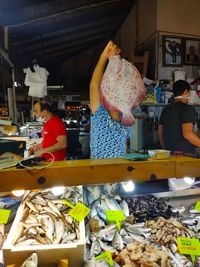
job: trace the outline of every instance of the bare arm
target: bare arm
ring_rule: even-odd
[[[193,124],[191,123],[186,123],[182,124],[182,130],[184,138],[189,142],[194,145],[198,147],[200,147],[200,140],[193,131]]]
[[[45,148],[44,148],[40,150],[36,151],[35,156],[40,156],[44,154],[45,153],[50,152],[50,153],[59,151],[67,147],[67,145],[66,136],[62,135],[59,136],[58,135],[56,139],[57,141],[58,142],[53,145]]]
[[[90,84],[90,105],[92,113],[93,114],[95,113],[98,108],[100,104],[100,93],[99,89],[100,85],[103,75],[105,67],[109,57],[114,55],[118,55],[120,53],[120,49],[111,41],[109,41],[109,42],[102,53],[96,66],[94,70]]]
[[[98,108],[100,104],[100,93],[99,89],[100,85],[102,79],[105,66],[107,62],[107,58],[106,58],[101,55],[99,60],[97,64],[93,73],[92,78],[90,84],[90,105],[92,113],[93,114],[95,113]]]
[[[164,145],[163,134],[163,126],[160,124],[159,123],[158,130],[158,138],[162,148],[164,149]]]

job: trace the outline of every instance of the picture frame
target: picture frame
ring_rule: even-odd
[[[184,38],[184,65],[189,65],[200,66],[200,38]]]
[[[169,67],[178,66],[182,66],[183,64],[183,41],[182,37],[178,36],[168,35],[163,35],[162,44],[163,50],[162,48],[163,56],[163,66],[171,66]]]

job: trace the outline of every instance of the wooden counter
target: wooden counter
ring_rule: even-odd
[[[0,170],[0,191],[9,191],[15,189],[34,189],[45,188],[53,186],[65,185],[65,186],[90,184],[111,182],[118,182],[132,179],[138,181],[162,179],[174,177],[180,178],[186,176],[200,176],[200,159],[196,159],[187,157],[171,157],[167,160],[152,160],[152,159],[145,161],[130,161],[123,159],[111,159],[89,160],[79,160],[56,162],[49,168],[40,170],[34,169],[30,170],[26,169],[20,169],[12,168],[4,170]]]

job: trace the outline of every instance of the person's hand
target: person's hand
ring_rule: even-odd
[[[46,152],[42,149],[38,149],[40,150],[35,151],[34,156],[36,157],[40,157]]]
[[[107,45],[103,51],[101,55],[105,60],[105,58],[107,59],[112,56],[117,55],[119,55],[121,51],[121,49],[115,44],[111,41],[109,41]]]
[[[34,145],[29,148],[30,154],[34,154],[36,151],[41,149],[41,146],[39,145]]]

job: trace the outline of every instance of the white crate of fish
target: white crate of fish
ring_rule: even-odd
[[[71,208],[62,200],[65,199],[73,205],[80,201],[82,202],[82,187],[69,187],[59,198],[54,196],[51,191],[33,192],[29,193],[24,199],[18,210],[13,224],[6,240],[3,246],[3,251],[5,264],[15,264],[19,265],[33,252],[37,252],[39,264],[39,266],[53,266],[62,259],[69,258],[69,267],[72,266],[81,267],[85,258],[85,230],[84,221],[79,223],[73,220],[68,214]]]

